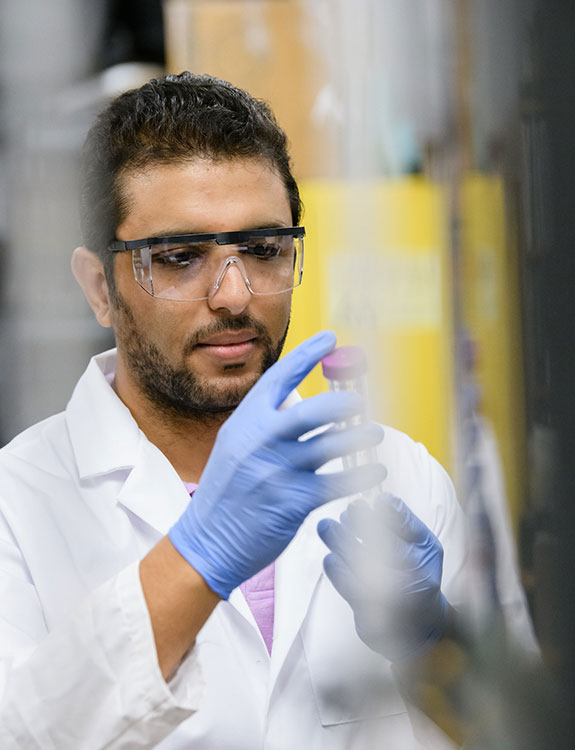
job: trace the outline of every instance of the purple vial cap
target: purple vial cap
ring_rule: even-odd
[[[364,349],[358,346],[349,345],[336,348],[334,351],[322,358],[321,362],[323,374],[328,380],[335,381],[347,380],[362,376],[367,373],[367,357]]]

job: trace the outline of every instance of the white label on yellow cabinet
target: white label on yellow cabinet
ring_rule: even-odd
[[[396,329],[415,328],[437,328],[441,325],[442,313],[441,259],[438,251],[399,250],[364,253],[350,252],[334,254],[328,261],[329,297],[329,315],[335,325],[365,325]]]

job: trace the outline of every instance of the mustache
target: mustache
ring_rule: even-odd
[[[246,314],[232,318],[226,319],[222,318],[214,321],[214,322],[195,331],[186,342],[184,348],[184,356],[189,355],[202,341],[211,336],[218,334],[232,331],[247,330],[254,333],[259,337],[263,339],[264,343],[271,344],[271,338],[267,329],[263,324]]]

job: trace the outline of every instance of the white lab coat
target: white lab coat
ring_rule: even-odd
[[[407,710],[395,687],[388,662],[365,647],[355,634],[351,610],[335,591],[321,570],[326,550],[315,531],[319,516],[338,516],[346,502],[337,500],[312,514],[276,564],[274,643],[271,658],[239,588],[215,609],[172,681],[164,682],[158,667],[150,623],[138,576],[137,562],[167,531],[189,502],[187,492],[167,458],[145,437],[110,385],[116,363],[113,350],[93,359],[76,388],[66,411],[28,429],[0,452],[0,749],[5,750],[80,750],[148,748],[200,750],[371,750],[376,747],[404,750],[423,746],[414,738]],[[455,606],[460,604],[465,547],[463,518],[449,478],[422,446],[388,427],[380,454],[389,471],[385,487],[404,499],[441,540],[445,550],[443,591]]]

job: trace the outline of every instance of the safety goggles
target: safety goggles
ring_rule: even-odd
[[[239,270],[250,293],[256,295],[267,295],[287,292],[301,284],[303,269],[303,239],[305,235],[305,227],[283,227],[207,234],[193,234],[158,237],[127,241],[113,240],[108,249],[113,252],[131,251],[134,276],[138,284],[150,295],[161,299],[190,301],[210,299],[218,290],[228,270],[233,266]]]

